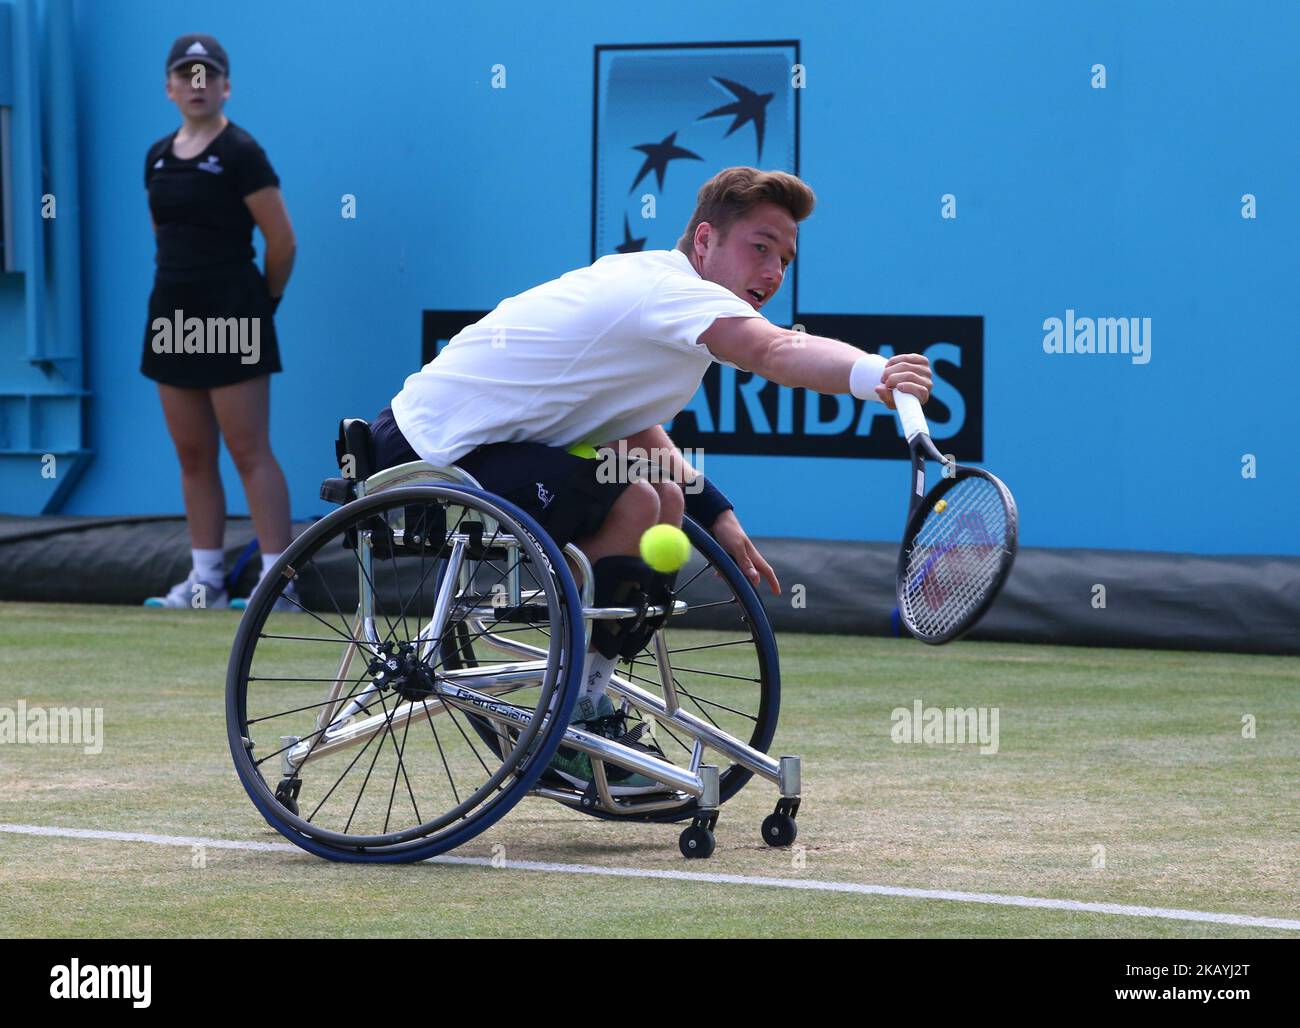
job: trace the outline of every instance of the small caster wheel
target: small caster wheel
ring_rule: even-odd
[[[783,847],[791,845],[797,836],[797,824],[793,816],[779,812],[775,812],[763,820],[761,830],[763,841],[768,845],[774,847]]]
[[[296,799],[301,787],[301,779],[292,779],[286,778],[279,783],[275,793],[275,797],[285,809],[295,816],[299,814],[299,809]]]
[[[679,841],[679,846],[682,853],[687,859],[701,859],[710,857],[715,847],[715,838],[713,832],[704,826],[693,824],[682,831]]]

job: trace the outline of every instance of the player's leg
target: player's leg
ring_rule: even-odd
[[[684,498],[681,487],[670,481],[651,482],[645,479],[615,483],[597,483],[594,491],[580,468],[573,478],[573,492],[557,497],[557,502],[567,502],[582,511],[580,525],[596,529],[585,534],[577,531],[573,540],[591,562],[594,579],[594,599],[597,606],[634,606],[643,600],[656,606],[669,604],[676,576],[652,571],[639,556],[641,536],[653,525],[662,523],[680,526],[684,511]],[[583,695],[598,707],[619,656],[629,658],[640,652],[647,639],[662,622],[661,617],[637,626],[625,621],[598,621],[594,626]]]
[[[677,573],[663,574],[648,567],[639,555],[640,540],[645,531],[657,523],[680,526],[684,510],[684,498],[681,488],[673,482],[650,482],[642,480],[631,483],[618,499],[597,534],[576,541],[593,565],[595,605],[599,607],[636,606],[642,602],[667,609],[672,602]],[[613,705],[605,694],[619,658],[633,659],[666,619],[666,614],[637,623],[626,621],[596,621],[593,626],[590,651],[587,656],[583,692],[577,708],[582,714],[590,710],[598,718],[614,714]]]
[[[659,513],[656,523],[670,525],[680,528],[685,511],[685,500],[682,488],[674,481],[656,481],[653,485],[659,504]],[[672,603],[678,572],[663,572],[651,571],[646,589],[646,596],[649,603],[666,608]],[[638,653],[651,636],[666,620],[666,614],[657,618],[649,619],[637,634],[638,638],[627,641],[623,656],[631,656],[630,646],[636,645]]]
[[[177,387],[159,383],[158,389],[165,419],[180,465],[183,496],[192,550],[193,567],[186,580],[173,586],[166,596],[148,598],[147,605],[183,608],[225,606],[228,600],[224,590],[224,537],[225,499],[218,466],[218,426],[208,390]]]
[[[641,535],[655,524],[681,525],[685,507],[682,488],[674,482],[637,480],[627,486],[595,534],[576,540],[593,564],[595,606],[637,606],[643,602],[667,610],[672,602],[677,573],[662,574],[649,568],[639,556]],[[666,613],[638,624],[626,621],[597,621],[593,625],[591,646],[585,661],[582,693],[575,707],[575,720],[583,720],[588,730],[621,740],[662,758],[664,752],[651,740],[630,741],[627,720],[605,693],[620,658],[633,659],[666,619]],[[577,784],[590,779],[590,760],[585,754],[562,747],[551,765]],[[607,768],[611,784],[626,792],[648,792],[659,788],[658,783],[641,775]]]
[[[671,525],[680,528],[685,511],[685,499],[682,487],[674,481],[662,481],[653,483],[659,502],[659,514],[658,523]]]
[[[680,528],[684,511],[684,496],[680,486],[670,481],[652,483],[642,480],[630,484],[611,510],[599,532],[576,542],[593,564],[596,606],[633,606],[643,598],[651,605],[666,607],[672,600],[677,574],[653,571],[640,556],[640,538],[654,524],[669,524]],[[624,622],[599,622],[593,627],[592,648],[605,657],[599,676],[588,675],[586,693],[596,702],[603,693],[618,657],[630,658],[639,653],[655,630],[662,625],[665,617],[657,617],[637,626]]]
[[[283,472],[271,449],[269,436],[270,375],[263,376],[211,390],[212,405],[224,439],[242,481],[261,550],[263,576],[290,541],[290,519],[287,486]]]
[[[640,539],[644,532],[660,521],[660,500],[658,490],[646,481],[630,482],[619,493],[595,532],[578,537],[574,541],[594,567],[602,559],[613,556],[635,557],[639,552]]]

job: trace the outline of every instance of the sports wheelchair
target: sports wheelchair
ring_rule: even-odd
[[[341,505],[295,539],[247,602],[228,665],[226,704],[229,743],[239,779],[267,823],[297,845],[324,858],[355,862],[410,862],[441,854],[484,832],[526,795],[545,797],[594,818],[687,823],[678,842],[686,858],[710,857],[720,808],[756,774],[776,785],[780,798],[760,829],[764,842],[779,847],[794,841],[800,798],[800,758],[767,756],[779,710],[779,668],[775,638],[756,592],[713,538],[688,517],[683,526],[694,550],[665,607],[644,600],[625,607],[594,607],[592,569],[585,555],[570,543],[562,551],[529,514],[483,488],[464,470],[415,462],[376,472],[368,424],[344,420],[336,450],[345,477],[325,480],[320,496]],[[591,626],[599,618],[662,621],[636,657],[619,663],[607,693],[619,709],[619,734],[600,734],[569,723],[581,686]],[[559,749],[588,756],[589,780],[575,780],[549,767]]]

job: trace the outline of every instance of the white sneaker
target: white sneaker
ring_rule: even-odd
[[[173,586],[165,596],[147,598],[144,602],[144,606],[174,609],[224,609],[230,606],[229,596],[223,584],[206,583],[198,579],[196,571],[192,570],[187,579]]]

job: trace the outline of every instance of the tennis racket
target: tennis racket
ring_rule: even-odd
[[[918,398],[894,389],[893,396],[912,458],[912,488],[908,516],[897,568],[897,603],[902,621],[916,638],[934,646],[954,640],[977,623],[991,606],[1009,575],[1018,547],[1018,513],[1013,495],[999,479],[982,469],[962,466],[945,458],[934,445]],[[925,464],[928,458],[944,466],[944,477],[926,493]]]

